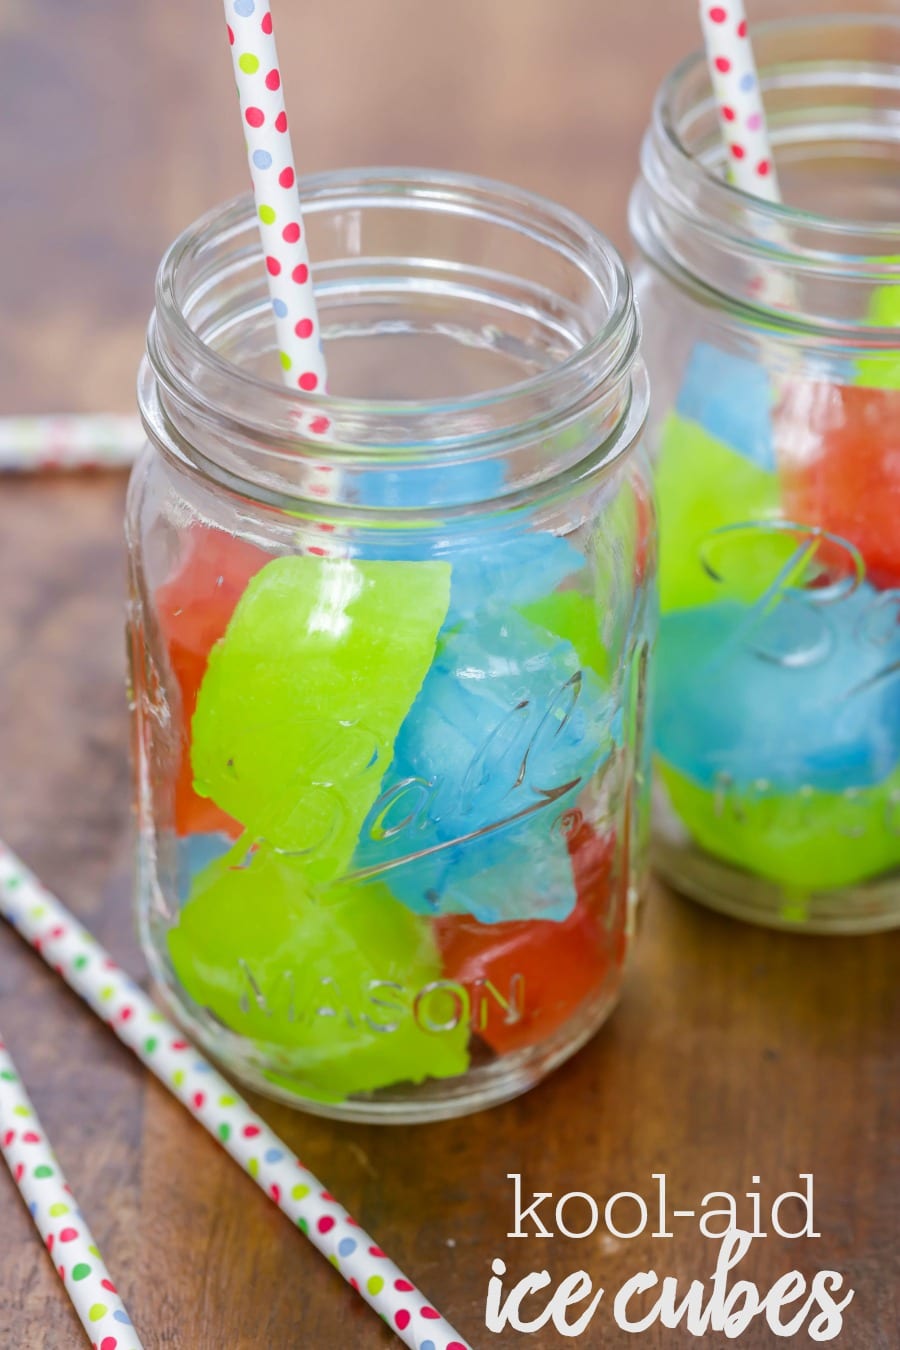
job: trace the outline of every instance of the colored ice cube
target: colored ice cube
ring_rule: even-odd
[[[535,920],[484,925],[468,914],[438,918],[435,924],[445,976],[478,992],[473,1029],[499,1053],[506,1053],[545,1041],[584,1005],[614,995],[615,976],[624,958],[625,928],[624,884],[614,877],[615,840],[612,836],[600,837],[583,821],[567,839],[577,886],[577,905],[562,923]]]
[[[826,891],[851,886],[900,867],[900,769],[883,782],[868,788],[850,788],[841,793],[812,790],[791,793],[763,791],[755,784],[737,785],[725,792],[708,790],[660,759],[657,767],[674,811],[698,844],[714,856],[798,892]]]
[[[211,864],[194,882],[191,895],[168,939],[172,965],[187,994],[230,1030],[248,1039],[282,1067],[270,1076],[299,1095],[327,1102],[397,1083],[419,1083],[430,1077],[447,1077],[466,1072],[469,1028],[463,1020],[453,1025],[454,998],[434,985],[442,971],[430,926],[392,898],[385,885],[337,885],[316,894],[309,888],[303,863],[263,848],[248,858],[239,844],[229,856]]]
[[[541,811],[456,843],[442,843],[435,831],[436,844],[425,847],[424,852],[379,875],[395,896],[417,914],[470,914],[486,925],[526,917],[557,921],[567,918],[576,901],[570,862],[563,841]],[[569,793],[558,809],[564,811],[576,797]],[[371,856],[364,848],[359,857]]]
[[[525,605],[548,595],[566,578],[572,576],[585,567],[584,557],[575,545],[564,538],[544,532],[499,535],[488,539],[484,537],[450,542],[440,555],[452,562],[453,574],[448,626],[485,610]]]
[[[900,390],[900,285],[889,285],[876,288],[869,309],[868,320],[871,325],[899,330],[894,345],[895,350],[863,358],[858,361],[856,383],[871,388]]]
[[[344,871],[392,756],[395,737],[420,688],[431,663],[437,635],[447,611],[450,577],[448,564],[363,561],[294,556],[271,561],[247,586],[223,637],[211,652],[192,724],[192,760],[196,789],[240,822],[250,837],[297,856],[317,880],[332,879]]]
[[[234,847],[234,840],[229,835],[218,832],[192,834],[179,837],[177,841],[177,883],[179,898],[183,903],[189,898],[195,879],[212,863],[222,857]]]
[[[772,394],[769,374],[763,365],[705,343],[698,343],[691,352],[676,404],[676,411],[680,417],[697,423],[712,437],[748,459],[765,471],[775,472],[775,457],[771,419]]]
[[[359,474],[358,500],[368,508],[412,511],[463,503],[481,503],[498,495],[504,481],[504,466],[500,459],[488,459],[438,470],[427,461],[416,460],[391,467],[379,466]]]
[[[174,805],[175,826],[180,835],[223,830],[238,833],[240,827],[208,799],[200,798],[194,791],[190,760],[189,729],[211,648],[222,637],[246,584],[272,556],[251,544],[221,531],[196,525],[186,533],[177,571],[155,592],[154,609],[181,700],[181,709],[176,719],[182,730]]]
[[[499,531],[490,536],[482,527],[474,534],[450,530],[438,537],[423,536],[415,540],[415,547],[432,559],[452,567],[450,602],[446,625],[449,629],[478,613],[531,603],[553,591],[561,582],[585,569],[585,558],[573,542],[549,532],[523,532],[520,521],[518,532]],[[409,558],[412,542],[399,531],[390,536],[361,535],[349,542],[353,557],[400,562]]]
[[[664,615],[659,639],[654,722],[656,752],[697,784],[711,789],[724,782],[751,784],[758,780],[784,792],[807,786],[830,792],[881,782],[900,764],[900,627],[895,606],[864,584],[848,594],[808,591],[785,594],[773,609],[763,604],[754,609],[729,603]]]
[[[555,824],[611,754],[615,702],[593,671],[584,668],[572,645],[510,611],[503,616],[485,617],[443,635],[433,667],[397,738],[394,758],[381,796],[363,830],[355,864],[361,868],[390,866],[383,879],[405,903],[424,914],[466,909],[486,923],[524,917],[566,918],[576,903],[564,838]]]
[[[873,389],[794,379],[785,385],[776,415],[775,430],[787,515],[819,527],[854,545],[864,557],[870,581],[881,587],[900,587],[900,389]]]
[[[526,618],[552,634],[569,642],[577,653],[583,668],[594,670],[604,680],[610,677],[610,656],[600,636],[601,618],[595,598],[579,590],[569,589],[551,593],[522,606],[521,611]]]
[[[666,422],[661,441],[656,478],[660,521],[660,600],[663,613],[721,601],[757,598],[760,575],[775,578],[794,549],[794,540],[764,527],[779,515],[778,478],[714,438],[696,424],[673,414]],[[731,533],[741,526],[741,564],[724,571],[717,561],[724,547],[732,552]]]

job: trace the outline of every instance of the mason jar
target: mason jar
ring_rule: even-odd
[[[880,15],[759,26],[754,41],[784,204],[770,204],[726,184],[727,160],[741,133],[727,107],[720,117],[700,53],[680,64],[661,89],[645,141],[629,215],[641,257],[636,281],[655,402],[648,433],[660,507],[660,630],[655,707],[655,856],[662,874],[682,891],[733,916],[778,926],[852,933],[900,923],[900,194],[900,20]]]
[[[137,907],[143,947],[163,999],[203,1046],[256,1088],[320,1114],[376,1121],[415,1121],[464,1113],[521,1093],[582,1045],[615,1006],[645,876],[648,788],[643,731],[647,664],[655,623],[655,523],[641,436],[648,402],[631,281],[614,248],[588,224],[549,202],[476,178],[391,169],[327,174],[301,184],[329,382],[327,395],[283,388],[252,202],[243,197],[188,228],[162,261],[138,395],[149,442],[133,473],[128,504],[130,639],[138,823]]]

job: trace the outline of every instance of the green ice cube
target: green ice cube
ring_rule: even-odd
[[[559,592],[555,592],[521,607],[522,615],[549,633],[570,643],[584,667],[591,669],[605,679],[610,677],[610,657],[601,639],[600,622],[596,603],[592,597],[577,590],[572,589]]]
[[[303,860],[309,878],[331,880],[347,867],[361,825],[376,798],[401,725],[425,678],[449,603],[450,565],[438,562],[360,561],[294,556],[272,560],[249,582],[222,640],[212,649],[192,724],[192,764],[196,790],[244,825],[250,841],[264,841]]]
[[[674,810],[700,846],[716,857],[799,892],[826,891],[857,884],[900,866],[900,770],[876,786],[836,792],[744,793],[738,802],[723,801],[719,793],[703,787],[659,758],[656,764]]]
[[[662,613],[727,600],[754,603],[796,552],[798,542],[792,533],[765,528],[779,513],[778,478],[708,434],[697,424],[672,413],[663,427],[656,478],[660,531],[660,597]],[[728,527],[742,526],[740,535],[729,536]]]
[[[883,355],[863,358],[857,364],[857,384],[871,388],[900,389],[900,286],[888,285],[877,288],[872,297],[868,314],[868,322],[873,326],[898,329],[897,350]]]
[[[267,1076],[302,1096],[329,1102],[396,1083],[463,1074],[468,1066],[468,1023],[461,1011],[458,992],[434,985],[442,978],[440,961],[428,921],[412,914],[381,883],[353,884],[342,882],[316,893],[309,887],[302,863],[263,848],[248,856],[240,844],[196,877],[189,899],[168,939],[173,968],[187,993],[232,1031],[253,1041],[261,1055],[281,1067]]]

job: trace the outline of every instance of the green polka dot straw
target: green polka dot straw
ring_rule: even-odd
[[[34,1109],[26,1093],[9,1052],[0,1039],[0,1150],[90,1341],[95,1350],[141,1350],[141,1344]]]

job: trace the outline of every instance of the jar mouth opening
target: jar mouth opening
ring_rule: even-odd
[[[444,426],[450,416],[459,428],[476,428],[486,412],[510,434],[531,420],[531,411],[540,400],[582,402],[588,389],[597,397],[621,380],[636,356],[639,334],[630,275],[614,245],[579,215],[538,195],[491,180],[466,175],[411,168],[362,168],[329,172],[297,179],[304,216],[371,205],[430,205],[437,211],[462,215],[470,213],[532,237],[563,255],[604,291],[604,313],[566,358],[529,376],[470,394],[421,398],[360,397],[296,391],[227,359],[197,331],[184,309],[192,288],[212,284],[202,261],[220,245],[256,229],[255,205],[249,192],[209,211],[181,234],[165,254],[157,276],[156,311],[151,326],[160,340],[150,345],[151,364],[164,385],[171,379],[184,390],[198,371],[208,373],[228,396],[219,411],[247,429],[294,428],[316,418],[327,418],[331,426],[354,428],[360,443],[384,450],[422,443],[423,428]],[[451,451],[455,442],[471,444],[470,434],[439,436],[442,450]],[[259,275],[264,278],[263,255],[259,246]],[[315,285],[316,257],[311,266]]]
[[[776,238],[779,230],[804,229],[833,240],[839,252],[841,243],[855,236],[876,243],[884,241],[888,253],[900,254],[900,213],[895,220],[874,220],[861,217],[829,215],[816,210],[756,197],[716,174],[685,141],[683,127],[685,108],[679,114],[678,105],[686,88],[705,85],[705,103],[713,103],[707,72],[705,52],[700,48],[683,59],[667,76],[655,100],[654,117],[663,134],[669,152],[674,158],[685,192],[701,194],[712,215],[732,216],[735,204],[753,216],[754,232]],[[832,15],[772,20],[755,25],[752,34],[757,52],[770,44],[779,45],[786,39],[824,38],[841,32],[869,37],[874,30],[885,30],[900,47],[900,17],[881,13],[851,15]],[[815,77],[804,72],[803,67],[813,60],[812,53],[807,60],[780,61],[770,67],[760,63],[760,84],[763,91],[772,90],[790,79],[792,70],[799,76],[798,87],[815,88]],[[829,61],[826,69],[836,77],[862,64],[856,56],[843,61],[838,57]],[[887,257],[878,259],[889,272],[898,259]],[[778,125],[771,126],[773,146],[778,147]],[[900,282],[900,266],[896,266],[896,277]],[[900,83],[894,81],[892,86],[900,92]],[[870,64],[878,64],[876,57],[870,57]],[[700,111],[699,104],[688,111]]]

